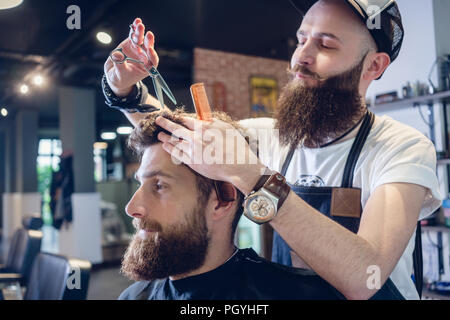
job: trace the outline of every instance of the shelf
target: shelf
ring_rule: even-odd
[[[450,228],[445,226],[446,225],[440,225],[438,226],[421,226],[422,231],[428,231],[445,232],[450,232]]]
[[[422,96],[412,98],[408,99],[403,99],[387,103],[378,104],[372,105],[371,109],[376,112],[382,112],[386,111],[399,110],[403,109],[410,108],[417,104],[424,105],[428,105],[434,103],[442,102],[447,100],[450,101],[450,90],[442,92],[440,92],[432,95]]]
[[[450,300],[450,295],[445,295],[437,292],[431,291],[425,288],[424,287],[422,294],[422,300],[425,300],[426,298],[430,299],[445,300]]]
[[[446,164],[450,165],[450,159],[439,159],[438,161],[437,159],[437,164],[440,165]]]

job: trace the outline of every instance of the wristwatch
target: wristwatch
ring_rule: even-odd
[[[245,197],[243,205],[244,209],[244,215],[249,219],[258,224],[266,223],[272,220],[276,216],[279,209],[282,205],[290,192],[290,188],[285,179],[280,173],[277,172],[267,177],[262,177],[253,190],[249,195]],[[263,179],[267,179],[261,188],[257,186]]]

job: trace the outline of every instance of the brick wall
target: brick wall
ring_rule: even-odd
[[[287,77],[286,70],[289,64],[288,61],[279,60],[250,56],[218,51],[196,48],[194,51],[194,68],[193,73],[194,83],[202,82],[204,83],[211,106],[215,110],[224,110],[236,119],[250,118],[251,114],[250,81],[250,76],[258,76],[274,78],[277,82],[278,94],[287,82]]]

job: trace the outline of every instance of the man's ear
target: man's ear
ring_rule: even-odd
[[[384,72],[390,64],[391,62],[390,58],[388,54],[383,52],[376,52],[378,53],[373,53],[369,54],[367,58],[369,62],[369,66],[368,67],[364,72],[363,77],[364,80],[374,80],[379,78]]]
[[[227,215],[228,215],[232,210],[234,214],[234,206],[237,199],[238,195],[237,189],[231,184],[226,182],[220,181],[215,181],[216,207],[215,205],[213,216],[214,219],[219,219]]]

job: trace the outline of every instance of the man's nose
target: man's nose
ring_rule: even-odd
[[[141,203],[140,198],[137,191],[130,200],[126,206],[125,210],[128,216],[132,217],[133,218],[142,218],[144,217],[146,213],[146,209],[142,202]]]
[[[312,40],[307,40],[302,46],[298,47],[298,48],[294,54],[294,65],[297,64],[304,66],[310,66],[314,64],[315,63],[316,55],[316,51],[313,45]]]

